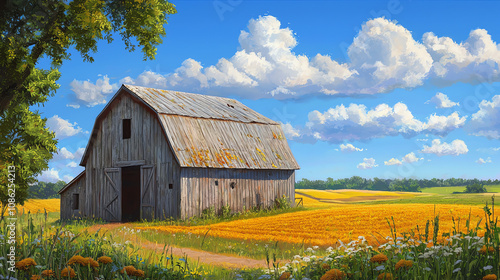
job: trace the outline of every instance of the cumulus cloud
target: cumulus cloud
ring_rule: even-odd
[[[72,167],[73,168],[78,166],[78,163],[74,161],[69,162],[66,166],[68,167]]]
[[[107,102],[106,97],[111,93],[115,92],[118,88],[118,83],[111,84],[107,74],[93,83],[89,80],[85,81],[79,81],[75,79],[70,83],[71,90],[75,93],[72,103],[68,104],[69,107],[78,108],[82,105],[89,107],[92,107],[100,104],[104,104]]]
[[[477,29],[471,31],[468,38],[465,42],[457,43],[452,38],[446,37],[439,37],[432,32],[424,33],[422,41],[433,60],[433,66],[430,75],[433,80],[443,85],[448,85],[456,82],[473,83],[498,81],[500,77],[499,65],[500,61],[500,52],[499,45],[493,41],[490,34],[484,29]]]
[[[56,138],[61,139],[75,135],[81,132],[82,132],[82,128],[78,126],[76,122],[72,124],[67,120],[61,118],[57,115],[54,115],[54,116],[48,119],[47,122],[47,126],[56,134]]]
[[[439,92],[428,101],[425,103],[432,103],[436,105],[436,108],[450,108],[455,106],[459,106],[459,104],[460,103],[451,101],[448,96],[440,92]]]
[[[395,158],[392,158],[388,161],[384,161],[384,164],[387,165],[402,165],[402,162],[399,160]]]
[[[329,109],[323,113],[316,110],[309,113],[307,122],[304,128],[295,128],[300,136],[295,137],[295,140],[304,142],[321,140],[333,143],[340,143],[346,141],[364,141],[376,138],[401,135],[405,137],[411,137],[421,133],[427,133],[442,136],[446,135],[455,129],[462,127],[465,123],[466,117],[461,117],[455,112],[447,116],[441,116],[434,114],[428,117],[427,121],[421,121],[415,118],[411,112],[405,104],[400,102],[396,104],[392,107],[383,103],[370,110],[364,105],[360,104],[351,104],[347,107],[343,104]]]
[[[292,140],[297,138],[301,136],[299,130],[294,128],[290,123],[286,123],[286,124],[281,123],[281,126],[285,135],[288,138],[286,139]]]
[[[59,171],[53,168],[52,169],[46,170],[41,173],[38,177],[37,179],[40,181],[47,182],[55,183],[61,179],[59,176]]]
[[[479,158],[476,162],[476,163],[481,164],[489,163],[493,162],[490,160],[492,159],[488,157],[486,160],[482,158]]]
[[[371,169],[378,166],[379,165],[375,163],[375,159],[373,158],[365,158],[364,157],[363,162],[359,163],[357,166],[358,169]]]
[[[451,155],[457,156],[463,154],[467,154],[468,150],[467,146],[464,141],[458,139],[454,140],[450,143],[442,142],[438,139],[434,139],[431,146],[424,145],[422,150],[420,152],[424,153],[428,153],[435,154],[438,156]]]
[[[340,147],[340,151],[345,152],[356,152],[363,151],[363,149],[362,148],[358,148],[351,144],[341,144]]]
[[[72,179],[73,181],[74,176],[68,175],[64,175],[63,177],[63,181],[67,183],[69,183]]]
[[[495,95],[492,99],[492,101],[483,100],[479,105],[479,110],[471,116],[471,120],[468,124],[466,128],[469,131],[474,135],[487,137],[489,139],[500,139],[500,95]]]

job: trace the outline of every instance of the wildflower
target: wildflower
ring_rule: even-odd
[[[485,270],[489,270],[493,268],[493,266],[489,265],[482,268]]]
[[[378,266],[374,269],[378,271],[386,269],[385,268],[385,266],[383,265],[379,265],[381,266]]]
[[[16,268],[21,270],[25,270],[29,269],[30,266],[35,266],[37,265],[35,261],[31,258],[26,258],[16,263],[15,266]]]
[[[339,280],[343,278],[344,277],[344,273],[338,269],[332,269],[328,271],[319,279],[322,280]]]
[[[377,279],[380,280],[392,280],[393,278],[391,273],[383,273],[379,275],[378,275]]]
[[[453,273],[455,273],[461,270],[461,268],[457,268],[453,270]]]
[[[410,260],[406,260],[402,259],[400,260],[396,263],[395,268],[397,271],[400,268],[409,268],[413,266],[413,262]]]
[[[111,258],[107,256],[104,256],[100,257],[96,260],[99,262],[103,264],[113,263],[111,262],[113,262]]]
[[[87,265],[90,265],[90,267],[94,267],[95,268],[99,267],[99,263],[91,258],[91,257],[87,258],[86,257]]]
[[[69,261],[68,260],[68,265],[78,264],[86,266],[88,264],[88,260],[85,258],[79,255],[74,255],[76,256],[71,257]]]
[[[291,277],[291,273],[289,272],[284,272],[279,278],[279,280],[285,280],[290,278]]]
[[[29,279],[32,280],[43,280],[40,275],[31,275],[33,276]]]
[[[122,273],[126,273],[128,275],[132,275],[134,274],[136,270],[134,266],[125,266],[120,272]]]
[[[494,252],[494,248],[493,247],[489,247],[483,246],[479,251],[480,254],[485,255],[487,252],[488,250],[488,253],[492,253]]]
[[[489,274],[485,276],[481,279],[484,280],[496,280],[497,278],[498,277],[494,274]]]
[[[325,263],[324,262],[321,266],[322,269],[325,270],[330,270],[330,268],[331,268],[329,264]]]
[[[68,267],[64,268],[61,272],[61,276],[64,277],[68,277],[72,278],[76,276],[76,274],[74,270],[70,267]]]
[[[145,276],[145,272],[143,270],[137,269],[134,274],[134,276],[140,277],[144,277]]]
[[[387,261],[388,260],[387,256],[381,253],[376,255],[375,255],[369,260],[372,262],[382,263]]]
[[[42,276],[49,277],[55,276],[55,275],[54,271],[50,270],[43,270],[41,274]]]

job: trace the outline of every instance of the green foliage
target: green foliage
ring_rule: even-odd
[[[482,184],[478,183],[474,183],[476,184],[468,185],[466,186],[465,193],[483,193],[487,192],[486,188]]]
[[[291,208],[291,205],[290,200],[287,196],[283,195],[284,196],[275,199],[274,208],[277,209],[287,209]]]
[[[217,212],[216,214],[215,208],[214,206],[210,206],[210,207],[203,210],[201,216],[202,219],[215,219],[217,216]]]
[[[224,205],[226,206],[222,206],[220,211],[221,213],[221,217],[224,218],[228,218],[232,215],[231,212],[231,207],[228,205]]]
[[[36,184],[29,186],[28,194],[28,198],[33,199],[47,199],[58,198],[60,197],[58,193],[58,191],[62,189],[66,184],[64,181],[59,181],[55,183],[45,182],[39,182]]]

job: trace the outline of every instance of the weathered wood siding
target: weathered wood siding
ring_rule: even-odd
[[[83,174],[82,176],[73,182],[71,186],[70,186],[65,190],[61,193],[60,206],[60,218],[64,220],[78,217],[82,217],[82,213],[85,213],[84,203],[86,188],[86,174]],[[74,211],[73,207],[73,194],[79,194],[79,209]]]
[[[155,217],[179,217],[180,211],[178,202],[180,198],[180,168],[172,153],[155,113],[128,94],[120,94],[110,105],[107,112],[103,115],[102,120],[96,122],[92,143],[87,149],[90,149],[86,164],[87,177],[84,215],[105,218],[110,216],[105,213],[104,200],[110,198],[113,194],[109,193],[113,188],[105,188],[105,168],[117,167],[128,161],[141,161],[146,165],[153,165],[155,169],[154,187],[149,190],[154,193]],[[131,139],[122,139],[122,119],[131,119]],[[172,184],[173,188],[169,190],[169,184]]]
[[[260,204],[261,207],[268,207],[273,205],[275,199],[285,194],[293,204],[295,197],[294,187],[295,179],[295,174],[294,170],[256,170],[234,169],[192,168],[181,168],[181,218],[185,219],[194,216],[199,216],[203,210],[208,208],[213,205],[218,211],[225,205],[231,206],[231,212],[236,212],[251,208]],[[230,188],[232,182],[236,183],[234,189]]]

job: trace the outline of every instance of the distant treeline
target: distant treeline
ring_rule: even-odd
[[[63,188],[66,184],[64,181],[59,181],[55,183],[43,182],[39,182],[36,184],[29,187],[28,194],[28,198],[31,199],[40,199],[59,198],[59,196],[58,191]]]
[[[325,180],[313,180],[303,179],[295,183],[295,189],[316,189],[325,190],[329,189],[333,190],[338,189],[351,189],[370,190],[393,191],[420,192],[422,188],[453,186],[464,186],[476,184],[489,185],[495,185],[500,184],[498,179],[494,180],[464,179],[459,178],[439,179],[434,178],[430,179],[379,179],[381,178],[366,179],[358,176],[354,176],[350,178],[338,179],[336,180],[330,177]]]

